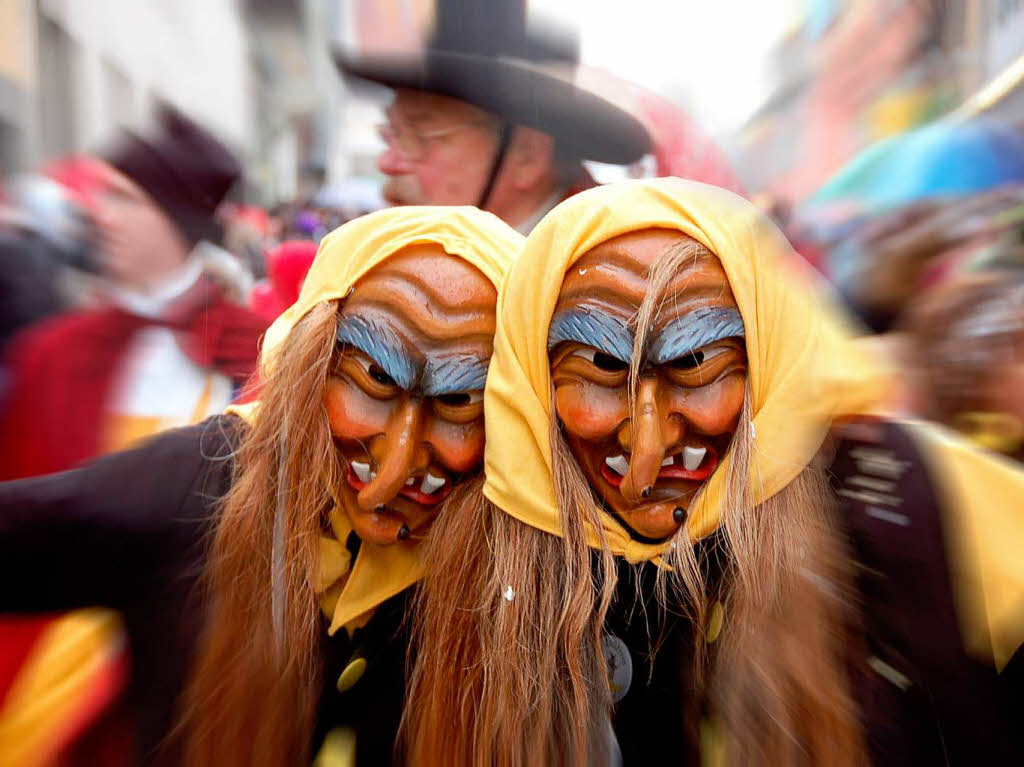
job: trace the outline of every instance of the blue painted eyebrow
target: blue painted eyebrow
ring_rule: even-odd
[[[410,390],[417,380],[417,367],[405,343],[388,325],[358,316],[342,316],[339,320],[336,337],[339,343],[351,345],[368,356],[378,365],[403,389]]]
[[[558,313],[552,320],[548,338],[548,351],[552,350],[558,343],[570,341],[588,345],[613,356],[628,365],[632,355],[633,333],[621,320],[605,312],[592,308],[578,307]]]
[[[646,356],[650,364],[661,365],[714,342],[731,337],[745,337],[745,329],[741,315],[736,309],[723,307],[700,307],[673,321],[660,332],[649,344]]]
[[[432,397],[463,392],[480,391],[485,386],[489,361],[469,354],[458,354],[439,359],[427,359],[421,383],[421,389],[424,396]]]

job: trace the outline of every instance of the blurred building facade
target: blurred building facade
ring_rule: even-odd
[[[174,105],[210,127],[242,155],[251,147],[250,93],[246,60],[247,41],[238,4],[232,0],[178,0],[172,3],[127,3],[116,0],[0,0],[0,160],[4,172],[29,168],[63,154],[95,148],[121,126],[142,126],[162,101]]]
[[[264,204],[312,196],[323,184],[356,173],[372,175],[377,144],[371,129],[373,100],[351,99],[330,58],[330,44],[355,27],[355,12],[343,0],[175,0],[171,2],[139,2],[131,0],[0,0],[0,175],[36,168],[61,155],[97,149],[121,127],[144,128],[159,104],[171,103],[215,132],[244,160],[247,182],[245,196],[249,201]]]
[[[774,54],[775,89],[731,143],[748,187],[795,203],[809,195],[858,150],[875,141],[958,111],[965,116],[985,109],[1015,123],[1024,121],[1024,92],[1019,71],[1024,47],[1024,3],[1020,0],[807,0],[803,21],[781,40]]]

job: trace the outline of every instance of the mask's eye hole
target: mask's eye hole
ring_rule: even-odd
[[[361,355],[356,355],[355,358],[364,369],[369,377],[379,384],[386,386],[398,386],[397,382],[389,375],[377,364],[371,360]]]
[[[373,364],[369,367],[368,373],[374,380],[383,385],[393,386],[397,385],[396,381],[377,365]]]
[[[616,357],[593,348],[583,348],[575,351],[572,355],[584,358],[593,364],[600,370],[607,372],[621,372],[627,370],[629,365]]]
[[[439,395],[435,398],[442,404],[455,407],[465,406],[479,403],[483,397],[483,393],[478,390],[473,392],[461,392]]]
[[[628,369],[628,364],[611,355],[601,352],[596,352],[593,358],[593,362],[599,369],[610,372],[620,372]]]
[[[705,355],[703,351],[697,350],[683,355],[669,362],[669,365],[673,368],[679,370],[692,370],[700,366],[705,361]]]

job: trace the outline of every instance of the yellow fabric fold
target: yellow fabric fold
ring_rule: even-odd
[[[344,298],[364,274],[406,247],[423,243],[440,245],[444,251],[475,266],[497,289],[522,246],[524,238],[495,216],[472,207],[438,206],[412,206],[382,210],[353,220],[324,237],[295,304],[282,313],[266,332],[261,353],[261,370],[269,370],[295,324],[320,303]],[[350,629],[364,623],[375,607],[416,582],[423,572],[415,544],[404,542],[382,547],[363,540],[353,564],[349,561],[346,543],[351,527],[343,511],[336,508],[330,513],[331,531],[321,538],[321,559],[318,583],[314,584],[322,607],[331,620],[329,634],[344,626]],[[259,417],[259,401],[230,407],[226,410],[253,424]]]
[[[354,566],[346,544],[353,527],[342,509],[336,508],[330,513],[330,534],[320,538],[321,555],[318,581],[314,585],[322,609],[330,621],[328,632],[331,636],[342,626],[350,632],[366,623],[375,607],[415,583],[422,575],[422,564],[416,555],[414,543],[403,542],[388,546],[379,546],[367,541],[362,541]]]
[[[277,318],[268,330],[264,339],[261,360],[262,367],[272,362],[277,349],[297,322],[319,303],[345,297],[360,277],[395,253],[411,245],[429,243],[440,245],[448,254],[462,258],[480,270],[496,287],[500,285],[511,263],[522,247],[523,238],[494,215],[466,206],[408,206],[387,209],[354,219],[324,237],[297,301]]]
[[[929,475],[938,487],[950,573],[961,631],[967,650],[978,659],[992,662],[1000,671],[1024,641],[1024,519],[1020,506],[1024,495],[1024,473],[1019,464],[996,454],[981,450],[954,433],[932,424],[912,422],[906,424],[930,470]]]
[[[780,490],[800,472],[817,451],[834,418],[874,410],[887,396],[892,380],[864,344],[858,341],[825,286],[795,253],[776,227],[747,201],[725,190],[694,182],[667,178],[631,181],[587,190],[560,204],[537,225],[499,295],[497,333],[485,397],[487,433],[485,495],[507,513],[543,531],[560,535],[548,431],[551,418],[547,332],[565,273],[578,258],[602,242],[625,233],[653,227],[677,229],[704,244],[721,259],[744,321],[755,440],[750,472],[753,496],[759,503]],[[719,523],[727,465],[732,457],[728,453],[692,508],[686,527],[693,540],[711,533]],[[604,533],[612,551],[633,561],[656,559],[669,544],[637,543],[610,515],[602,514]],[[597,545],[596,531],[589,531],[591,545]]]

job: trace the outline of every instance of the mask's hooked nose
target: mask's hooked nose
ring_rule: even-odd
[[[421,436],[422,402],[417,398],[410,397],[393,417],[384,436],[383,455],[376,475],[357,495],[357,504],[365,511],[371,511],[393,499],[405,484],[411,473],[416,456],[417,446]]]
[[[654,376],[642,378],[639,382],[637,392],[637,399],[629,430],[631,438],[629,448],[631,455],[628,471],[624,476],[620,486],[620,492],[629,503],[640,505],[651,493],[663,460],[665,445],[661,415],[657,400],[659,381]]]

